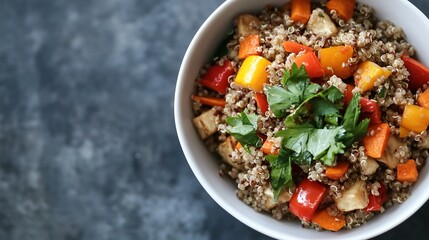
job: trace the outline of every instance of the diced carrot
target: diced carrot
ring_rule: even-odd
[[[344,20],[347,21],[353,17],[353,14],[355,6],[355,0],[330,0],[326,5],[326,6],[330,11],[335,10],[338,16]]]
[[[339,161],[336,166],[328,167],[326,169],[325,173],[326,177],[331,178],[329,179],[339,180],[347,171],[349,166],[349,162],[345,161]]]
[[[304,54],[295,58],[295,62],[299,68],[302,65],[304,65],[306,69],[307,73],[310,78],[316,78],[324,76],[325,73],[317,57],[313,51],[309,51],[311,52],[307,52]]]
[[[400,126],[399,131],[399,136],[400,138],[404,138],[408,137],[408,136],[411,131],[407,129],[402,126]]]
[[[314,50],[310,47],[291,41],[285,41],[283,44],[283,46],[286,52],[289,52],[297,54],[302,51],[312,51]]]
[[[319,54],[320,62],[327,75],[336,75],[342,79],[346,79],[352,75],[351,69],[348,65],[348,60],[352,57],[354,52],[353,47],[348,45],[344,46],[337,46],[320,49]]]
[[[314,223],[327,230],[334,231],[334,232],[339,230],[344,227],[346,223],[344,215],[331,216],[328,212],[327,208],[320,211],[316,212],[311,221]]]
[[[401,127],[402,126],[411,131],[418,133],[420,133],[427,129],[429,124],[429,109],[428,109],[414,105],[407,105],[404,110],[402,117]]]
[[[350,84],[347,84],[347,86],[343,96],[343,101],[346,106],[347,106],[352,99],[353,97],[353,92],[352,92],[354,88],[354,86]]]
[[[255,99],[258,107],[264,115],[268,110],[269,108],[269,105],[266,97],[265,94],[256,92],[255,95]]]
[[[417,181],[418,175],[418,173],[415,162],[413,159],[409,159],[406,163],[400,164],[397,165],[397,177],[396,179],[401,182],[408,182],[412,183]]]
[[[278,155],[279,153],[279,149],[277,148],[275,148],[274,152],[271,152],[271,150],[272,150],[274,146],[274,142],[270,141],[265,141],[262,146],[260,150],[264,153],[268,155]]]
[[[301,22],[302,24],[306,24],[310,17],[311,13],[311,7],[310,0],[292,0],[291,3],[291,19],[295,22]]]
[[[386,123],[382,123],[380,124],[371,124],[368,128],[368,134],[363,140],[364,145],[365,149],[365,154],[370,157],[376,158],[380,158],[384,152],[386,148],[390,135],[390,128],[388,124]]]
[[[429,109],[429,88],[427,89],[419,96],[417,100],[420,106],[425,107],[423,108]]]
[[[235,147],[236,150],[238,150],[242,148],[242,146],[240,142],[237,142],[236,146]]]
[[[217,106],[224,107],[226,103],[225,99],[209,97],[205,97],[192,95],[191,97],[193,101],[199,102],[204,105],[213,106]]]
[[[257,50],[260,46],[260,36],[255,34],[256,35],[248,35],[248,36],[244,38],[244,40],[240,42],[240,45],[238,58],[240,59],[244,59],[252,55],[261,55],[261,52]]]

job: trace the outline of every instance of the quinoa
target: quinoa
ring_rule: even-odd
[[[328,190],[319,208],[326,208],[331,216],[345,216],[345,230],[360,226],[392,206],[403,202],[410,196],[413,182],[398,181],[396,164],[404,164],[411,159],[415,160],[418,170],[424,166],[429,154],[429,135],[426,130],[420,133],[410,131],[406,137],[399,137],[403,111],[407,105],[417,104],[417,97],[429,86],[425,85],[414,94],[408,87],[409,74],[401,58],[403,54],[413,56],[416,50],[406,41],[404,31],[387,20],[379,20],[374,15],[374,10],[369,6],[357,3],[354,10],[353,18],[347,21],[340,18],[335,11],[329,11],[323,3],[312,3],[312,9],[319,8],[323,9],[333,22],[338,30],[336,34],[328,37],[318,35],[307,29],[306,24],[292,22],[288,5],[281,7],[267,6],[258,14],[252,15],[256,19],[252,26],[258,28],[260,46],[256,53],[271,62],[265,69],[268,77],[267,85],[274,86],[279,85],[286,71],[292,68],[296,58],[302,56],[305,52],[293,53],[286,52],[283,46],[284,41],[292,41],[310,47],[315,51],[332,46],[353,46],[353,54],[343,66],[354,70],[354,78],[358,80],[362,72],[356,70],[362,62],[370,61],[388,70],[390,74],[387,78],[383,76],[375,81],[371,90],[365,90],[357,86],[351,91],[376,102],[380,109],[382,122],[388,124],[390,133],[389,143],[382,158],[376,159],[369,157],[362,141],[356,142],[342,154],[336,157],[336,162],[343,161],[349,164],[346,172],[338,180],[326,177],[326,167],[321,161],[312,161],[311,165],[296,165],[297,171],[293,186],[284,188],[277,202],[273,198],[273,192],[270,182],[270,163],[267,158],[281,148],[282,137],[274,137],[276,133],[286,128],[283,119],[277,118],[271,109],[263,112],[255,98],[255,92],[234,82],[244,60],[239,58],[240,45],[245,39],[235,27],[226,45],[228,52],[225,56],[217,56],[212,63],[203,67],[194,85],[194,96],[223,98],[226,105],[215,107],[217,119],[217,131],[204,141],[210,151],[217,153],[221,144],[231,137],[227,130],[227,119],[243,112],[257,115],[257,132],[272,143],[269,154],[254,146],[240,147],[237,140],[233,139],[234,145],[228,148],[227,161],[220,162],[219,176],[231,178],[237,186],[236,193],[237,197],[257,211],[268,213],[278,220],[300,220],[303,227],[324,230],[319,225],[302,220],[291,213],[288,203],[300,181],[307,179],[321,183]],[[387,199],[378,211],[368,211],[362,208],[351,211],[341,211],[335,203],[350,188],[358,181],[365,181],[366,195],[380,196],[386,187]],[[220,94],[199,84],[214,63],[223,66],[228,60],[233,68],[233,72],[228,78],[228,88],[226,94]],[[324,89],[334,85],[342,94],[346,94],[348,84],[352,83],[354,79],[343,79],[335,75],[326,74],[318,80]],[[192,106],[195,117],[199,116],[209,108],[195,100]],[[289,113],[293,112],[299,106],[290,106]],[[373,136],[376,130],[368,131],[367,136]]]

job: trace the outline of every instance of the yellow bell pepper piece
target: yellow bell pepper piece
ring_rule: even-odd
[[[399,136],[400,138],[404,138],[408,137],[408,135],[411,131],[407,129],[402,126],[400,126],[399,132]]]
[[[420,106],[425,107],[423,108],[429,109],[429,88],[427,89],[422,93],[421,94],[418,98],[417,100]]]
[[[415,105],[407,105],[404,110],[402,118],[401,126],[411,131],[418,133],[420,133],[426,130],[429,125],[429,110]]]
[[[347,64],[349,59],[353,56],[353,51],[354,53],[353,47],[347,45],[345,46],[339,46],[324,48],[319,50],[319,54],[320,62],[327,75],[336,75],[342,79],[346,79],[352,75],[352,72],[350,68]]]
[[[372,89],[374,86],[375,82],[381,78],[387,79],[390,76],[391,72],[387,69],[379,66],[375,63],[370,61],[365,61],[359,65],[358,69],[355,73],[354,75],[355,85],[356,85],[360,88],[362,92],[365,92]]]
[[[237,74],[235,81],[237,85],[250,89],[257,92],[261,92],[264,86],[268,81],[268,75],[265,68],[271,64],[271,62],[264,58],[260,56],[248,56],[244,61]]]

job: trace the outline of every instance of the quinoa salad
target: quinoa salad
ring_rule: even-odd
[[[203,66],[194,84],[194,92],[192,96],[193,123],[205,146],[219,158],[219,176],[230,178],[237,187],[236,194],[239,199],[257,211],[272,215],[276,220],[299,221],[306,228],[329,231],[336,231],[358,227],[394,205],[402,203],[409,197],[429,154],[429,69],[416,59],[416,50],[407,41],[403,30],[385,19],[377,19],[371,7],[352,0],[335,0],[312,2],[308,0],[293,0],[281,6],[267,6],[259,12],[243,13],[234,20],[233,27],[226,35],[216,52],[212,61]]]

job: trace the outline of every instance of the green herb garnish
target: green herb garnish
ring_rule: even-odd
[[[286,71],[283,78],[281,82],[283,87],[279,86],[266,86],[267,100],[269,104],[271,109],[277,118],[281,118],[287,116],[287,111],[293,106],[298,106],[304,101],[309,98],[313,96],[319,91],[321,87],[316,84],[311,84],[310,80],[303,64],[299,69],[296,64],[293,64],[291,71]]]
[[[341,101],[343,95],[337,88],[332,86],[320,92],[321,86],[317,84],[312,84],[303,66],[299,70],[295,63],[290,71],[286,71],[280,86],[266,87],[268,102],[276,117],[284,118],[286,129],[276,133],[274,137],[282,137],[282,144],[279,156],[267,156],[271,169],[270,181],[276,201],[283,187],[291,187],[292,181],[291,163],[310,166],[313,160],[317,160],[328,166],[333,166],[337,154],[343,154],[346,148],[358,141],[366,134],[369,123],[369,118],[359,122],[360,108],[360,97],[358,93],[354,95],[344,114],[341,113],[342,106]]]
[[[226,121],[228,125],[226,129],[228,133],[238,140],[244,147],[250,146],[261,147],[262,141],[260,137],[258,136],[256,131],[257,127],[257,115],[253,114],[249,114],[242,112],[236,116],[227,118]]]

